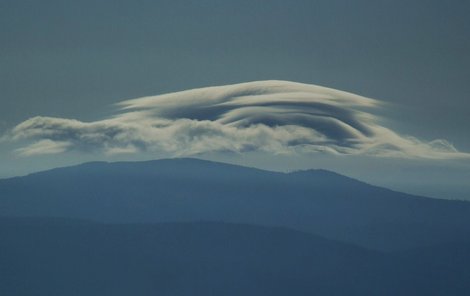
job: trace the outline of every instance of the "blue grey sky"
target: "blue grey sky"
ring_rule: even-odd
[[[389,103],[377,111],[388,127],[401,134],[414,136],[422,140],[445,139],[462,152],[470,152],[470,97],[470,18],[470,3],[466,1],[337,1],[117,1],[14,1],[0,0],[0,132],[4,134],[18,124],[34,116],[45,116],[94,121],[111,116],[117,109],[114,104],[123,100],[201,87],[270,79],[294,81],[339,89]],[[466,198],[470,192],[470,165],[468,160],[410,160],[363,157],[311,156],[271,157],[255,152],[241,155],[209,154],[202,157],[282,170],[312,167],[330,168],[373,183],[420,194],[448,197]],[[100,159],[145,159],[159,157],[153,154],[111,157],[95,153],[70,152],[44,156],[21,157],[13,153],[19,144],[3,140],[0,144],[0,177],[7,177],[47,168]]]

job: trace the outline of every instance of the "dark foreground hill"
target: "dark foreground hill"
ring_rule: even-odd
[[[467,295],[470,290],[470,246],[463,244],[393,253],[383,253],[329,240],[309,234],[287,229],[236,224],[199,222],[187,223],[143,224],[102,224],[66,219],[36,218],[0,218],[0,295],[83,295],[92,296],[114,295],[335,295]]]
[[[316,234],[333,239],[380,250],[394,250],[456,242],[470,236],[470,203],[418,197],[373,186],[325,170],[315,170],[284,174],[225,164],[193,159],[174,159],[143,162],[110,163],[98,162],[51,170],[22,177],[0,180],[0,216],[42,216],[87,219],[110,223],[146,223],[194,221],[218,221],[270,226],[280,226]]]

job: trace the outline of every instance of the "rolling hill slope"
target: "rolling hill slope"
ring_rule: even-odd
[[[325,239],[321,237],[288,229],[248,225],[206,222],[147,224],[104,224],[78,220],[49,218],[0,218],[0,295],[176,295],[468,295],[470,283],[467,279],[470,272],[470,245],[460,245],[449,248],[428,248],[425,253],[422,249],[395,253],[383,253]],[[455,254],[450,253],[459,248],[466,251]],[[457,260],[449,261],[449,255]]]

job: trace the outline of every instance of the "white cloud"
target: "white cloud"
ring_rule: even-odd
[[[20,148],[15,151],[22,156],[30,156],[42,154],[49,154],[62,153],[66,151],[69,147],[70,143],[63,141],[62,142],[49,140],[41,140],[34,143],[26,147]]]
[[[186,156],[215,151],[229,151],[238,153],[246,151],[265,151],[271,153],[310,153],[319,152],[339,154],[373,155],[378,156],[445,159],[450,158],[469,157],[469,154],[459,152],[446,140],[437,140],[427,143],[413,137],[403,136],[380,124],[380,118],[372,113],[382,105],[378,101],[338,90],[312,85],[283,81],[260,81],[224,86],[210,87],[130,100],[119,103],[120,112],[113,117],[93,122],[83,122],[71,119],[44,117],[35,117],[22,122],[10,131],[9,138],[13,140],[33,140],[31,145],[17,149],[18,154],[26,156],[64,152],[70,150],[90,152],[100,151],[107,154],[147,152],[165,153],[171,156]]]

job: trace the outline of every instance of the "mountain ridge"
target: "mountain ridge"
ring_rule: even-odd
[[[25,175],[16,176],[5,178],[0,178],[0,181],[27,177],[40,175],[45,173],[49,173],[82,167],[91,167],[99,165],[113,165],[136,164],[156,164],[161,162],[174,161],[189,161],[194,163],[192,164],[205,163],[209,163],[215,165],[220,165],[259,171],[263,172],[296,176],[301,175],[311,175],[315,176],[324,175],[328,176],[339,177],[352,182],[356,182],[397,193],[404,194],[416,198],[457,201],[457,202],[470,203],[470,200],[441,198],[435,197],[408,193],[374,184],[330,170],[321,168],[315,168],[294,170],[286,172],[282,171],[270,170],[257,167],[248,166],[226,162],[215,161],[189,157],[180,157],[176,158],[167,158],[150,160],[132,161],[90,161],[73,165],[53,168],[30,173]]]
[[[234,165],[195,159],[184,158],[138,162],[119,162],[113,163],[95,162],[64,168],[60,168],[16,178],[0,180],[0,216],[57,216],[69,218],[79,218],[112,223],[127,223],[138,222],[147,223],[208,220],[271,226],[281,226],[375,249],[390,250],[416,247],[457,240],[470,234],[470,202],[442,200],[415,196],[370,185],[357,180],[323,170],[318,170],[288,173],[274,172]]]
[[[253,225],[212,222],[190,222],[143,224],[108,224],[57,218],[0,218],[0,293],[7,295],[133,295],[137,291],[142,295],[205,295],[213,293],[219,295],[430,295],[465,295],[470,288],[470,284],[466,279],[470,271],[468,245],[455,244],[445,249],[431,247],[426,254],[419,248],[406,252],[380,252],[289,229]],[[462,249],[461,253],[448,253],[457,249]]]
[[[259,171],[273,173],[289,175],[290,174],[296,175],[307,174],[323,174],[337,176],[370,185],[376,186],[360,180],[337,172],[325,169],[319,168],[302,169],[289,171],[287,172],[271,170],[255,167],[248,166],[226,162],[223,162],[187,157],[182,158],[170,158],[136,161],[91,161],[73,165],[53,168],[43,170],[26,174],[26,175],[15,176],[6,178],[0,178],[0,180],[6,180],[34,176],[40,174],[53,172],[81,167],[90,167],[102,165],[113,165],[136,164],[156,164],[164,162],[169,162],[180,161],[191,162],[194,164],[209,163],[213,165],[220,165],[232,167],[242,168]],[[433,197],[425,197],[429,199]]]

